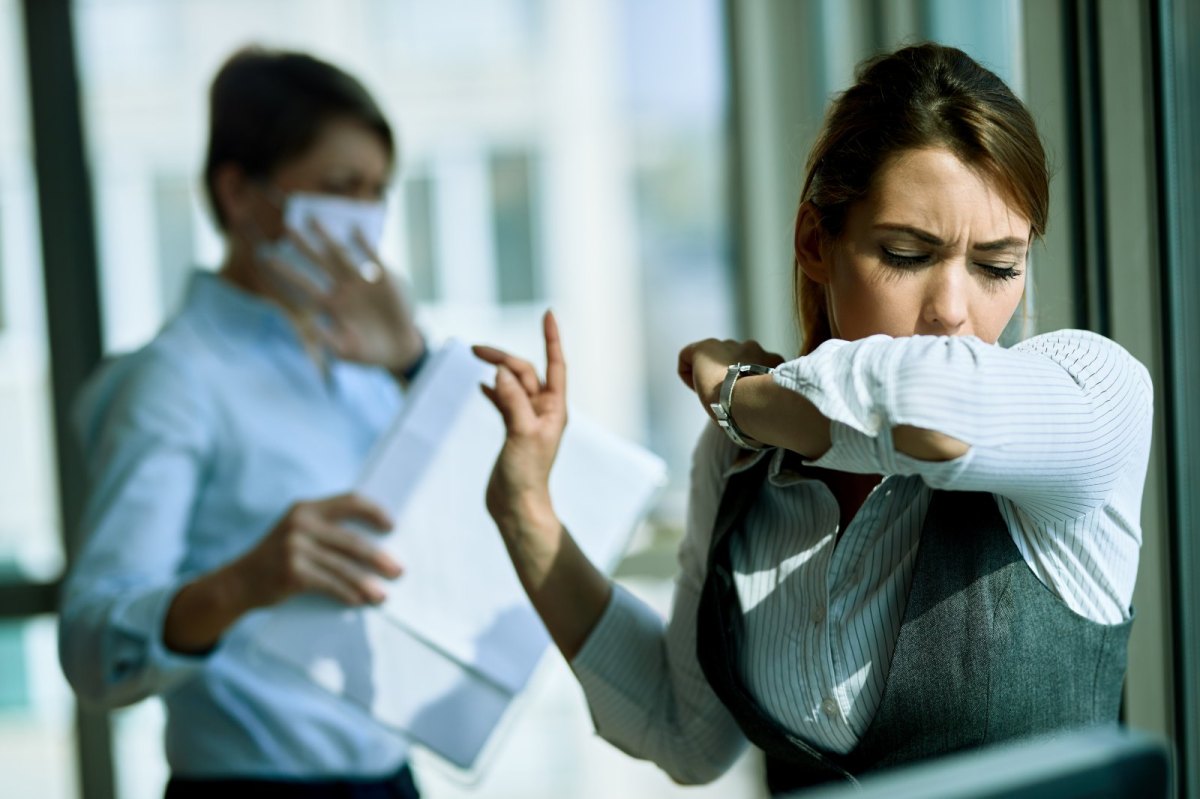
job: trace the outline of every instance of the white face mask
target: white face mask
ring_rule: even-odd
[[[313,228],[312,223],[317,222],[337,245],[342,248],[350,259],[369,278],[377,268],[371,261],[371,255],[360,246],[355,235],[358,231],[373,250],[378,248],[385,222],[386,206],[383,201],[364,201],[323,194],[295,192],[287,194],[283,204],[283,220],[286,226],[298,232],[315,251],[325,251],[325,244]],[[259,258],[280,262],[294,269],[324,289],[329,287],[330,279],[320,266],[311,262],[285,235],[278,240],[262,243],[258,249]]]

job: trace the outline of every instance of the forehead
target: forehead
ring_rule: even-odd
[[[310,147],[283,168],[296,174],[321,174],[331,170],[352,171],[365,176],[382,179],[391,168],[391,156],[382,137],[368,126],[353,119],[335,118],[324,123]]]
[[[923,149],[905,151],[891,158],[880,167],[862,207],[868,222],[905,225],[928,231],[948,241],[956,241],[964,237],[972,241],[988,241],[1011,237],[1027,239],[1031,229],[1030,222],[1008,202],[993,180],[968,166],[946,149]]]

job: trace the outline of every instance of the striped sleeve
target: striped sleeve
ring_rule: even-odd
[[[680,784],[698,784],[714,780],[730,767],[747,744],[739,728],[707,682],[696,656],[696,621],[701,587],[704,581],[708,543],[721,493],[724,469],[737,452],[716,425],[707,425],[694,455],[687,531],[679,553],[681,566],[669,621],[664,622],[657,613],[620,586],[615,586],[609,606],[571,665],[586,695],[598,734],[630,755],[653,761]]]
[[[776,368],[776,383],[805,395],[832,423],[832,446],[816,465],[851,472],[920,475],[932,488],[987,492],[1009,499],[1031,519],[1044,523],[1059,523],[1087,515],[1102,506],[1144,455],[1150,434],[1152,388],[1146,369],[1116,343],[1090,332],[1069,330],[1037,336],[1007,349],[969,337],[872,337],[852,342],[836,340],[825,343],[813,353]],[[933,430],[967,443],[971,449],[959,459],[935,463],[909,458],[892,447],[890,430],[899,424]]]

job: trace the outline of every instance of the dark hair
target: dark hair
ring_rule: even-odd
[[[348,118],[361,123],[381,136],[390,157],[395,155],[392,130],[377,104],[359,81],[337,67],[303,53],[249,47],[235,52],[216,74],[210,92],[210,133],[205,168],[206,191],[220,228],[227,226],[215,192],[216,171],[227,162],[238,165],[250,178],[268,178],[279,165],[299,156],[316,141],[323,126],[334,118]]]
[[[819,136],[809,156],[800,203],[810,202],[817,211],[822,235],[836,238],[841,234],[849,207],[867,194],[879,169],[888,159],[903,151],[931,147],[945,147],[964,163],[992,181],[1008,203],[1029,220],[1034,238],[1045,233],[1049,199],[1049,175],[1043,148],[1031,114],[1001,79],[958,49],[925,42],[866,60],[857,68],[855,84],[833,101]],[[805,354],[831,336],[824,289],[802,273],[796,262],[796,296]]]

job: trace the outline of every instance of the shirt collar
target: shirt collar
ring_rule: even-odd
[[[219,275],[205,270],[197,269],[192,273],[185,305],[187,312],[199,315],[223,342],[236,347],[243,347],[248,340],[259,342],[282,333],[294,340],[297,347],[300,342],[289,319],[281,308],[265,298],[242,289]]]

